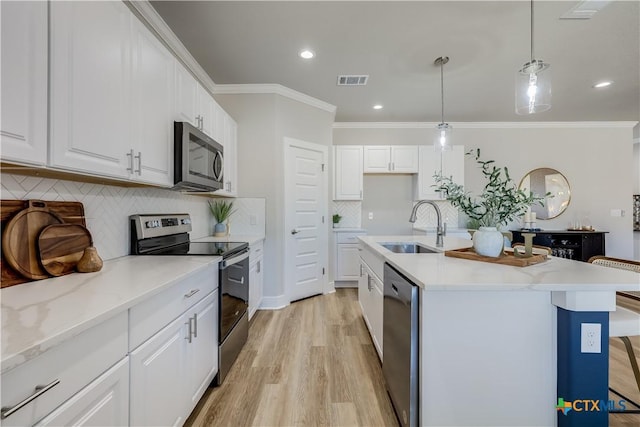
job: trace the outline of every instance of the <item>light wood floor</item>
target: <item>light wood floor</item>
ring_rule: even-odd
[[[363,321],[357,299],[357,290],[341,288],[335,293],[297,302],[282,310],[274,311],[258,311],[252,321],[248,341],[222,386],[208,390],[188,420],[186,426],[379,426],[398,426],[384,386],[380,363]],[[610,344],[610,383],[612,387],[639,403],[640,397],[623,344],[619,339],[611,339]],[[610,427],[637,427],[640,423],[640,414],[610,414]],[[632,339],[636,355],[640,357],[640,336]],[[624,305],[640,312],[640,303],[632,302]],[[610,399],[621,399],[611,394]]]
[[[336,293],[302,300],[278,311],[258,311],[252,320],[248,341],[221,387],[208,390],[185,425],[196,426],[398,426],[384,386],[381,365],[361,315],[356,289],[339,289]]]

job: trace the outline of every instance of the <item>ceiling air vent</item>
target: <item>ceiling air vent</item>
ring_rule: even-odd
[[[353,86],[366,85],[369,75],[339,75],[337,81],[337,85]]]

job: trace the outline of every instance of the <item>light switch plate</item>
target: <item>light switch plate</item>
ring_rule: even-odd
[[[581,353],[601,353],[601,324],[597,323],[581,323]]]
[[[369,212],[368,214],[368,218],[369,220],[373,220],[373,212]]]

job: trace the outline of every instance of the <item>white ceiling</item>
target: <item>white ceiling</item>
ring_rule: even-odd
[[[528,1],[289,1],[283,2],[261,1],[156,1],[152,4],[216,84],[258,84],[277,83],[337,106],[336,122],[365,121],[440,122],[440,69],[432,63],[438,56],[450,56],[450,62],[444,66],[445,122],[515,121],[635,121],[640,119],[640,1],[613,1],[590,20],[559,20],[560,16],[575,5],[576,1],[538,1],[534,3],[535,57],[551,64],[553,94],[551,110],[531,116],[517,116],[514,111],[515,71],[529,60],[530,39],[529,34],[530,5]],[[367,86],[341,87],[336,85],[337,74],[369,74]],[[316,58],[305,61],[297,56],[304,47],[315,51]],[[592,84],[604,79],[615,81],[608,89],[593,89]],[[372,110],[374,103],[384,104],[383,110]]]

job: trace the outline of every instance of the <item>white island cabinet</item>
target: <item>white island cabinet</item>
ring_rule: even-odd
[[[558,426],[607,425],[607,412],[572,411],[565,415],[554,410],[557,399],[608,399],[608,353],[582,352],[580,347],[581,325],[585,323],[599,323],[602,333],[600,344],[603,349],[608,348],[608,312],[616,310],[615,291],[640,291],[637,273],[612,269],[571,260],[552,257],[542,263],[525,267],[518,267],[454,258],[441,253],[401,254],[385,249],[378,242],[416,242],[433,249],[448,250],[472,246],[470,240],[444,237],[444,248],[435,248],[435,236],[359,236],[367,266],[375,273],[388,263],[419,289],[419,368],[419,414],[421,426]],[[495,404],[507,395],[509,405]],[[375,341],[375,327],[369,326]],[[583,381],[587,371],[590,381]]]
[[[88,274],[75,274],[23,284],[2,289],[2,348],[1,401],[3,426],[39,425],[44,426],[77,425],[142,426],[183,424],[218,372],[218,257],[139,257],[131,256],[105,262],[102,272]]]

